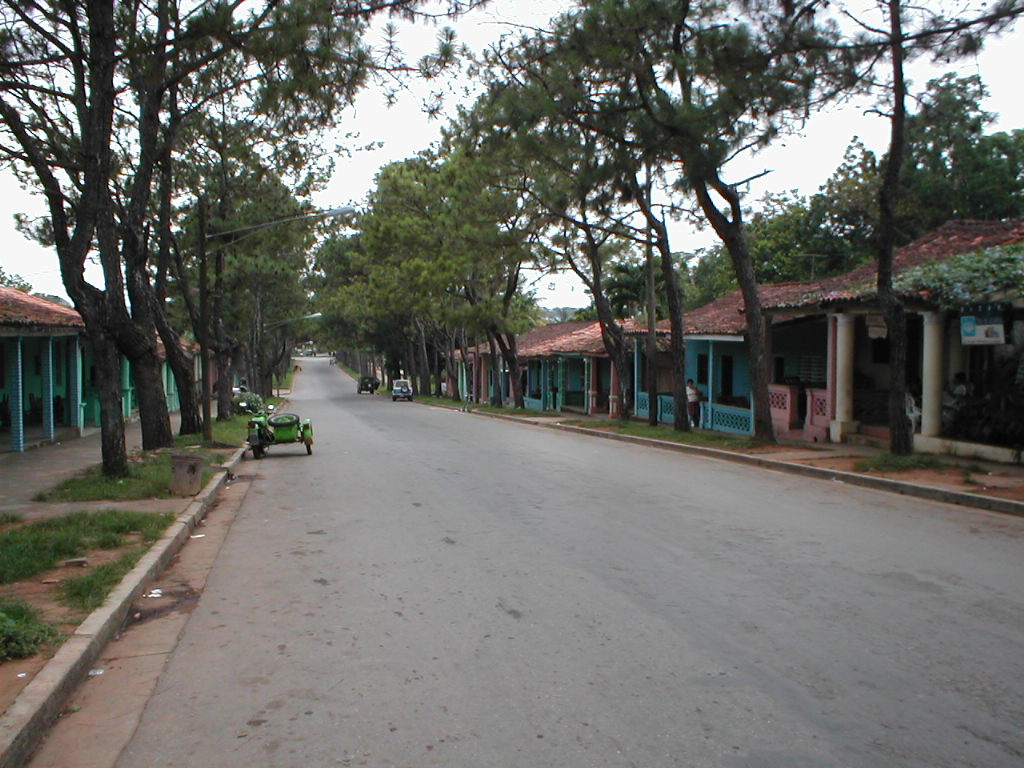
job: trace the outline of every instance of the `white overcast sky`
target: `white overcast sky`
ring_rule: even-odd
[[[352,146],[381,142],[381,148],[357,152],[350,158],[339,158],[334,177],[326,189],[315,196],[315,202],[324,208],[345,204],[361,205],[374,184],[374,176],[383,165],[411,156],[438,139],[444,119],[429,121],[422,111],[415,86],[396,105],[388,108],[379,92],[363,92],[342,126],[342,131],[359,133]],[[847,106],[815,117],[801,137],[790,137],[749,160],[750,173],[772,170],[751,193],[751,201],[768,191],[796,189],[805,194],[813,194],[841,162],[844,150],[855,135],[876,151],[885,151],[888,121],[867,111],[865,104]],[[20,235],[14,227],[14,214],[42,215],[42,200],[21,189],[10,174],[0,171],[0,244],[0,263],[6,272],[21,275],[39,292],[66,296],[61,280],[56,255]],[[959,61],[952,67],[959,76],[979,74],[991,94],[984,108],[999,115],[993,130],[1009,130],[1024,127],[1024,102],[1020,85],[1024,24],[1002,38],[989,40],[980,56]],[[495,0],[491,5],[460,20],[456,25],[460,40],[476,50],[518,25],[539,27],[567,3],[556,0]],[[590,302],[576,280],[547,276],[534,279],[538,297],[544,306],[584,306]],[[400,42],[409,55],[428,50],[436,30],[421,25],[401,31]],[[686,250],[709,244],[712,235],[680,225],[672,232],[674,250]],[[910,70],[915,90],[922,90],[926,81],[947,71],[922,63]],[[452,83],[452,90],[458,92],[464,83]]]

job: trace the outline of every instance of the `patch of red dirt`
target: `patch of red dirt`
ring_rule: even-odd
[[[130,540],[121,548],[106,550],[92,550],[86,554],[87,566],[60,566],[25,580],[4,585],[0,590],[0,599],[7,601],[24,601],[40,611],[42,620],[52,623],[65,636],[70,635],[85,618],[83,614],[73,612],[59,601],[60,582],[68,578],[117,559],[138,544]],[[0,712],[4,712],[43,667],[62,642],[62,637],[56,646],[29,658],[8,661],[0,664]]]
[[[885,478],[924,486],[994,497],[1024,502],[1024,477],[998,471],[987,472],[974,470],[967,467],[951,465],[935,469],[918,469],[891,473],[871,472],[858,473],[855,469],[855,464],[859,459],[852,457],[836,457],[832,458],[798,460],[796,463]]]

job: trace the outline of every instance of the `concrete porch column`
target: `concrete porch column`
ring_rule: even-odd
[[[10,422],[10,441],[11,449],[16,452],[23,452],[25,447],[24,436],[24,415],[23,384],[24,378],[22,337],[7,338],[5,366],[6,374],[6,388],[8,395],[8,406]]]
[[[619,418],[621,414],[621,393],[620,382],[616,365],[611,365],[611,375],[609,401],[609,416],[612,418]]]
[[[596,409],[597,392],[596,379],[596,372],[598,367],[594,358],[588,357],[584,357],[585,371],[584,375],[587,387],[586,412],[590,416]]]
[[[41,357],[42,393],[42,421],[44,437],[49,440],[55,439],[55,422],[53,405],[54,393],[53,337],[48,336],[42,341],[40,353]]]
[[[922,402],[920,435],[927,437],[938,436],[941,432],[941,401],[944,383],[943,368],[943,354],[945,322],[945,315],[941,312],[922,312],[924,322],[922,360]]]
[[[855,316],[848,314],[835,315],[835,418],[830,423],[830,439],[834,442],[842,442],[844,436],[856,431],[858,424],[854,420],[854,378],[855,356]]]
[[[70,355],[69,364],[71,368],[69,399],[71,424],[80,434],[84,427],[83,369],[81,343],[75,336],[70,343]]]

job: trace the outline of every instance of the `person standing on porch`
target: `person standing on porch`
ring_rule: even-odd
[[[689,416],[692,427],[698,427],[700,419],[700,403],[703,398],[703,394],[699,387],[694,383],[693,379],[688,379],[686,383],[686,391],[688,411]]]

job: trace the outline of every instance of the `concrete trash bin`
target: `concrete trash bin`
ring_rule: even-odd
[[[169,487],[171,493],[178,496],[190,496],[195,495],[201,490],[202,476],[202,458],[188,455],[172,455],[172,469]]]

